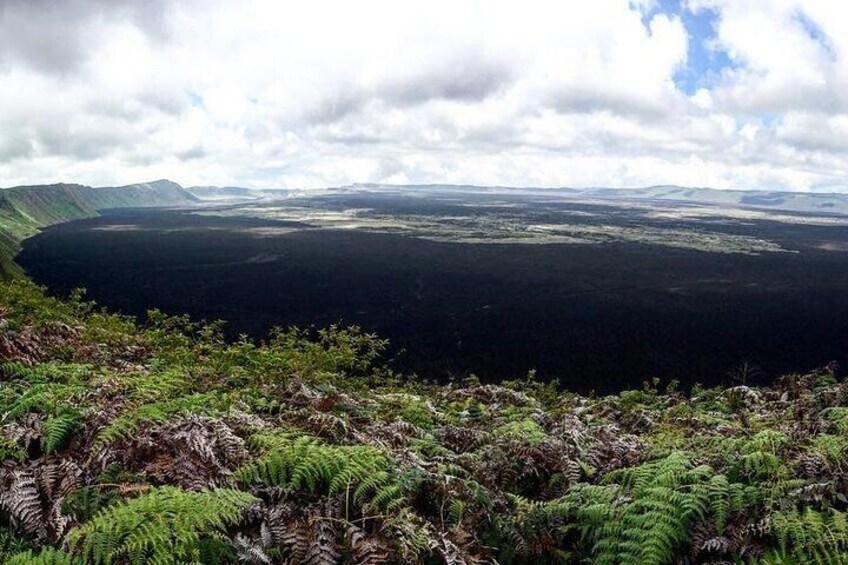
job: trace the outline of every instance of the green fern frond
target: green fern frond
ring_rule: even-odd
[[[10,381],[13,380],[29,380],[42,376],[37,366],[31,366],[19,361],[11,361],[0,363],[0,380]]]
[[[304,436],[278,445],[266,455],[238,472],[236,476],[246,483],[260,483],[314,493],[336,494],[343,492],[351,492],[355,502],[362,503],[369,498],[381,507],[389,505],[403,496],[403,489],[398,481],[398,473],[390,459],[379,450],[370,446],[339,446],[325,444],[312,437]]]
[[[51,548],[46,548],[38,552],[28,551],[14,555],[4,561],[4,565],[83,565],[83,561],[71,554],[64,551]]]
[[[29,365],[19,361],[0,362],[0,381],[21,381],[34,385],[48,382],[68,384],[78,384],[84,382],[91,372],[92,368],[89,364],[51,362]]]
[[[117,418],[99,432],[95,439],[95,446],[100,446],[111,442],[129,438],[140,426],[163,423],[184,415],[192,414],[203,415],[215,415],[229,408],[229,398],[225,395],[209,393],[200,393],[161,402],[145,404],[132,409]]]
[[[844,407],[832,407],[824,412],[825,417],[831,422],[841,436],[848,435],[848,408]]]
[[[6,418],[15,419],[29,412],[38,412],[46,414],[53,414],[59,407],[76,404],[89,391],[84,385],[72,385],[61,383],[50,382],[32,385],[24,391],[7,412]]]
[[[844,431],[840,433],[844,435],[836,435],[824,434],[817,437],[812,440],[813,450],[830,460],[837,463],[842,461],[848,451],[848,440]]]
[[[746,500],[744,485],[729,482],[723,475],[718,475],[707,465],[695,465],[689,455],[683,452],[673,452],[664,458],[610,473],[604,479],[606,486],[579,486],[570,490],[565,499],[578,522],[584,537],[593,540],[593,549],[598,563],[660,564],[669,562],[679,549],[689,541],[690,526],[711,517],[719,529],[723,529],[729,514],[740,509]]]
[[[136,375],[132,375],[127,378],[122,379],[122,384],[127,388],[129,398],[133,401],[139,403],[146,403],[161,402],[176,397],[182,396],[190,391],[192,384],[188,375],[183,370],[168,370]]]
[[[81,414],[73,410],[67,410],[62,413],[45,420],[42,426],[42,431],[43,435],[42,440],[43,449],[46,454],[50,454],[62,448],[66,444],[69,437],[79,426],[83,419]]]
[[[774,513],[768,520],[769,528],[780,549],[800,561],[812,561],[816,563],[843,563],[848,551],[848,515],[834,509],[818,511],[808,507],[802,510],[793,510]]]
[[[243,511],[258,500],[247,492],[226,489],[192,492],[173,487],[160,487],[129,501],[104,509],[89,521],[73,530],[68,537],[69,546],[87,562],[96,565],[118,562],[147,563],[181,563],[194,560],[203,543],[223,543],[222,535],[228,526],[237,522]]]

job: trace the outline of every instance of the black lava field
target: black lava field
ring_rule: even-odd
[[[440,380],[474,374],[487,381],[520,378],[533,368],[541,379],[558,379],[571,390],[608,392],[636,386],[648,378],[678,379],[685,385],[764,381],[775,375],[848,359],[848,228],[761,220],[723,224],[722,230],[765,238],[792,252],[720,253],[632,242],[593,244],[512,244],[433,241],[402,234],[346,229],[279,229],[301,225],[290,220],[196,215],[190,211],[141,211],[135,209],[55,226],[26,241],[18,261],[35,280],[60,294],[82,286],[100,304],[128,314],[143,315],[149,308],[226,321],[229,336],[245,333],[260,339],[272,326],[357,324],[390,340],[393,367]],[[605,221],[631,225],[640,222],[626,208],[581,204],[582,209],[605,213]],[[754,368],[741,375],[742,363]]]

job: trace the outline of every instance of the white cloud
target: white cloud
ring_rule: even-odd
[[[182,183],[309,187],[359,182],[452,182],[519,185],[626,186],[665,183],[721,187],[848,190],[848,5],[828,0],[689,0],[692,10],[715,10],[718,15],[713,47],[725,51],[733,64],[714,83],[688,95],[675,85],[675,75],[687,65],[688,32],[680,16],[658,13],[655,1],[544,2],[466,1],[395,2],[382,0],[283,3],[270,0],[153,2],[68,0],[53,2],[45,12],[26,0],[0,0],[0,185],[64,180],[106,185],[167,176]]]
[[[818,3],[789,0],[753,0],[745,2],[714,1],[722,16],[718,29],[717,45],[726,50],[739,67],[727,72],[724,83],[716,89],[715,96],[728,109],[750,112],[782,112],[815,108],[827,111],[845,111],[848,107],[848,92],[838,90],[844,84],[848,67],[843,54],[848,42],[837,51],[833,33],[847,33],[848,27],[832,24],[827,20],[844,21],[848,15],[848,4],[834,2],[813,21],[812,15]]]

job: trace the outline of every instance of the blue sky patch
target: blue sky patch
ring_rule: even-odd
[[[679,17],[688,34],[687,60],[685,65],[678,69],[673,78],[677,87],[688,94],[692,94],[702,87],[708,88],[718,81],[724,69],[733,68],[735,64],[724,50],[714,46],[719,15],[715,10],[703,8],[693,12],[682,0],[658,0],[657,5],[642,14],[643,24],[648,27],[652,18],[659,13]]]

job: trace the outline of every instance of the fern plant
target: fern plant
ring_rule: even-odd
[[[191,381],[188,375],[182,370],[166,370],[164,371],[156,371],[139,375],[135,374],[129,375],[120,379],[120,383],[126,388],[128,397],[135,403],[146,403],[163,402],[184,395],[191,390]]]
[[[217,545],[222,552],[228,546],[223,535],[227,526],[237,522],[243,511],[258,500],[249,493],[230,489],[190,492],[173,487],[160,487],[129,501],[104,509],[89,521],[71,531],[68,537],[69,546],[89,564],[109,564],[117,562],[177,564],[196,560],[205,544]]]
[[[772,553],[771,559],[789,558],[802,562],[825,563],[845,563],[848,559],[848,514],[832,509],[820,511],[808,507],[802,510],[795,509],[774,513],[768,520],[768,530],[777,539],[778,549]]]
[[[763,430],[755,435],[741,446],[741,454],[734,466],[737,472],[743,476],[767,478],[776,478],[780,475],[788,474],[782,464],[780,454],[782,449],[790,443],[789,438],[782,432],[775,430]]]
[[[21,530],[40,539],[46,536],[45,518],[37,485],[35,479],[29,471],[18,471],[14,476],[11,485],[4,492],[0,492],[0,516],[8,517],[13,525],[17,526]]]
[[[0,436],[0,461],[9,461],[14,460],[23,461],[26,456],[25,452],[18,446],[16,442],[9,438],[4,436]]]
[[[4,565],[84,565],[83,561],[77,557],[64,551],[51,548],[44,548],[40,552],[28,551],[16,554],[4,561]]]
[[[585,537],[592,540],[597,563],[648,564],[660,564],[669,562],[678,550],[689,541],[689,529],[695,523],[711,516],[717,527],[722,528],[730,512],[739,510],[756,495],[739,483],[731,483],[707,466],[694,464],[689,456],[682,452],[673,452],[665,458],[611,473],[606,478],[607,486],[587,486],[573,489],[566,497]]]
[[[10,528],[0,528],[0,563],[6,563],[8,559],[22,552],[26,552],[31,546],[28,539],[19,535]]]
[[[8,381],[17,380],[33,380],[42,376],[42,372],[38,366],[34,367],[19,361],[0,362],[0,380]]]
[[[848,408],[844,407],[834,407],[825,411],[824,414],[834,427],[839,434],[843,435],[848,435]]]
[[[19,381],[33,385],[48,382],[71,384],[84,382],[91,372],[92,368],[89,364],[73,363],[49,362],[32,365],[17,361],[0,362],[0,381]]]
[[[78,403],[75,400],[82,398],[88,390],[86,386],[79,384],[68,384],[56,382],[48,382],[33,385],[27,388],[10,407],[6,415],[6,419],[14,419],[29,412],[39,412],[45,414],[53,414],[59,407]]]
[[[67,442],[72,433],[79,427],[83,420],[81,413],[71,408],[66,408],[60,413],[45,420],[42,426],[42,441],[43,449],[45,454],[50,454],[62,448]]]
[[[328,445],[308,436],[295,438],[285,446],[279,447],[237,473],[238,478],[248,484],[259,483],[313,493],[337,494],[341,492],[349,492],[355,502],[360,503],[369,497],[373,503],[382,508],[392,508],[402,503],[404,490],[396,469],[389,458],[377,449],[369,446],[342,446]]]
[[[166,422],[183,415],[193,414],[202,415],[213,415],[225,410],[229,405],[229,400],[226,396],[212,393],[199,393],[165,401],[146,404],[131,409],[117,418],[99,432],[95,439],[95,446],[102,446],[107,443],[130,438],[141,425],[151,425]]]

